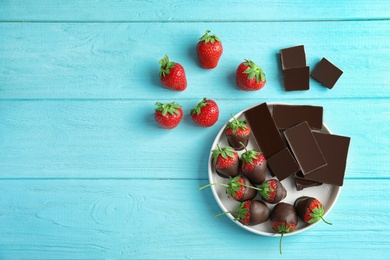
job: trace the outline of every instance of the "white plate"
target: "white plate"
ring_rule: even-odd
[[[340,193],[341,187],[327,184],[306,188],[300,191],[296,190],[294,181],[292,176],[291,176],[281,181],[287,192],[287,196],[282,201],[293,205],[296,199],[302,196],[308,196],[317,198],[323,205],[325,210],[325,216],[329,213],[336,201]],[[211,151],[217,148],[217,144],[224,147],[229,145],[224,131],[228,122],[221,128],[211,147],[208,170],[210,183],[218,182],[227,183],[229,179],[220,177],[216,172],[211,162]],[[231,211],[235,211],[240,203],[231,198],[227,198],[225,187],[214,185],[216,186],[211,186],[212,192],[221,209],[221,212]],[[234,223],[247,230],[259,235],[268,236],[280,236],[272,228],[269,220],[263,223],[253,226],[246,226],[235,220],[233,214],[226,214]],[[309,225],[299,219],[297,227],[294,232],[283,234],[286,236],[297,234],[309,229],[322,222],[322,221]],[[253,139],[253,135],[251,134],[247,148],[260,151]],[[252,106],[236,114],[235,118],[242,120],[245,120],[244,112],[255,106]],[[331,132],[324,123],[321,132],[331,134]],[[267,103],[272,112],[272,106],[281,103]],[[268,207],[272,210],[275,204],[266,203]],[[272,178],[267,168],[267,174],[266,179]],[[257,194],[255,199],[261,200],[260,196]],[[240,156],[244,151],[238,151]]]

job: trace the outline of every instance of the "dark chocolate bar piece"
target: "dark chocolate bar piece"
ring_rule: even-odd
[[[320,130],[322,129],[323,119],[323,107],[318,106],[300,105],[273,105],[273,117],[276,124],[279,129],[287,129],[291,127],[304,121],[307,121],[311,129],[315,129]]]
[[[304,46],[302,45],[298,45],[300,46],[296,46],[288,48],[282,49],[280,50],[281,60],[282,69],[283,71],[290,68],[296,68],[305,67],[306,65],[306,59],[305,55]]]
[[[302,176],[299,174],[300,172],[296,173],[298,174],[294,174],[294,180],[297,192],[298,191],[303,190],[303,189],[311,187],[323,185],[321,184],[323,183],[314,181],[307,180]]]
[[[301,169],[295,160],[289,149],[287,147],[282,150],[276,154],[267,159],[267,164],[272,174],[278,178],[281,181],[286,178],[296,173]]]
[[[255,139],[257,143],[265,158],[267,159],[279,152],[286,147],[281,137],[266,103],[263,103],[244,112],[247,120],[249,124]]]
[[[320,168],[325,166],[327,163],[311,131],[307,122],[306,121],[284,131],[284,134],[293,154],[299,165],[303,175],[305,176]]]
[[[349,137],[313,132],[313,136],[314,136],[327,162],[326,166],[315,171],[303,177],[306,178],[304,179],[340,186],[342,186],[344,179],[348,152],[350,141]]]
[[[294,91],[305,90],[309,90],[310,86],[309,83],[310,75],[309,66],[305,66],[307,67],[294,68],[290,68],[285,70],[284,73],[284,87],[285,91]]]
[[[323,58],[317,65],[314,69],[311,74],[311,76],[320,82],[327,87],[327,88],[332,89],[336,83],[343,73],[343,71],[341,70],[330,62],[330,61],[325,58]]]

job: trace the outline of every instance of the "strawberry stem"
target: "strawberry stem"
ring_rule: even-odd
[[[202,190],[206,188],[214,185],[218,185],[226,187],[230,187],[226,184],[220,183],[215,182],[217,183],[211,183],[203,186],[198,189],[201,190]]]
[[[239,142],[245,150],[245,152],[249,152],[248,151],[244,143],[240,142]]]
[[[284,233],[285,232],[281,233],[280,244],[279,243],[280,250],[280,254],[282,254],[282,241]]]
[[[226,214],[233,213],[237,213],[234,211],[226,211],[228,212],[223,212],[215,215],[214,218],[216,218]]]
[[[327,221],[321,216],[321,218],[326,224],[331,225],[333,224]]]

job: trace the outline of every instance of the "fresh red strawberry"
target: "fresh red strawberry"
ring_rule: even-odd
[[[227,137],[228,142],[234,149],[238,151],[244,149],[244,148],[242,144],[247,145],[248,143],[251,130],[248,123],[244,120],[240,120],[236,119],[232,114],[232,119],[227,125],[225,129],[225,133]]]
[[[217,121],[219,117],[219,109],[217,104],[214,100],[204,98],[201,102],[198,103],[196,107],[191,110],[191,115],[193,120],[199,125],[203,127],[209,127],[215,124]]]
[[[221,213],[214,216],[214,217],[218,217],[225,214],[231,213],[236,215],[235,219],[234,220],[238,221],[245,225],[249,226],[253,226],[264,222],[268,220],[269,218],[270,213],[270,209],[268,208],[264,202],[257,200],[246,200],[248,201],[241,202],[238,207],[236,211],[230,211]]]
[[[212,150],[212,162],[218,174],[222,177],[234,177],[238,175],[239,171],[238,167],[239,167],[239,158],[238,154],[234,149],[229,146],[221,148],[218,144],[217,146],[218,148],[214,150]]]
[[[205,34],[201,37],[199,42],[198,43],[196,48],[199,60],[202,67],[208,69],[212,69],[216,67],[223,52],[223,48],[222,44],[220,40],[215,34],[211,35],[209,35],[210,31],[208,29]]]
[[[251,150],[247,150],[247,148],[243,145],[245,149],[245,152],[241,155],[240,162],[241,168],[240,166],[241,173],[249,179],[252,183],[256,184],[260,184],[264,182],[266,178],[266,174],[267,166],[266,160],[262,153],[259,152],[253,149]]]
[[[199,190],[215,185],[223,186],[227,188],[226,189],[227,196],[233,198],[234,200],[242,202],[246,200],[250,200],[254,198],[256,196],[256,192],[257,188],[253,186],[247,178],[242,176],[237,176],[235,177],[230,179],[228,183],[228,184],[221,183],[217,182],[208,184],[199,188]]]
[[[271,226],[276,232],[281,233],[280,244],[280,254],[282,254],[282,239],[284,234],[287,233],[293,232],[296,228],[298,220],[298,218],[296,212],[294,208],[291,204],[281,202],[276,205],[273,209],[270,215]]]
[[[162,127],[168,129],[172,129],[176,127],[180,122],[182,119],[183,115],[183,111],[180,105],[174,102],[166,104],[163,104],[159,102],[156,103],[157,108],[155,110],[155,118],[158,124]]]
[[[266,78],[264,73],[261,68],[260,68],[253,62],[249,60],[245,60],[245,62],[242,62],[238,67],[236,71],[236,82],[238,86],[241,90],[248,91],[253,91],[261,89],[265,84],[266,82]]]
[[[263,182],[259,187],[259,193],[263,200],[269,203],[274,204],[279,202],[286,197],[287,193],[286,189],[284,187],[281,182],[275,179],[270,179],[268,180]]]
[[[162,85],[168,88],[178,91],[182,91],[186,89],[187,85],[187,81],[185,73],[185,71],[182,65],[176,62],[173,62],[169,61],[169,59],[167,55],[165,55],[163,59],[160,60],[160,80]]]
[[[326,221],[323,217],[325,212],[324,213],[324,208],[321,202],[317,199],[312,197],[304,196],[297,199],[294,204],[295,209],[300,219],[301,218],[305,223],[312,224],[318,222],[319,220],[323,220],[327,224],[331,225],[331,223]]]

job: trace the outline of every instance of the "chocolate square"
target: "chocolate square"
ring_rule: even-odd
[[[294,154],[296,161],[297,161],[304,176],[309,175],[314,171],[328,165],[311,131],[307,122],[306,121],[284,131],[284,134],[293,154]]]
[[[289,149],[286,147],[278,153],[272,156],[268,159],[267,160],[267,164],[272,174],[278,178],[281,181],[286,178],[296,173],[301,169],[295,160]]]
[[[308,90],[309,88],[309,81],[310,75],[309,66],[305,66],[307,67],[294,68],[290,68],[285,70],[284,73],[284,85],[285,91],[291,91]]]
[[[286,129],[291,127],[306,120],[310,127],[310,128],[320,130],[322,129],[323,119],[323,107],[319,106],[299,105],[273,105],[273,117],[276,124],[279,129]]]
[[[298,45],[300,46],[296,46],[288,48],[282,49],[280,50],[281,60],[282,69],[283,71],[290,68],[294,68],[305,67],[306,65],[306,59],[305,55],[304,46],[302,45]]]
[[[332,89],[336,83],[343,73],[343,71],[341,70],[330,62],[330,61],[325,58],[323,58],[317,65],[314,69],[311,74],[311,76],[320,82],[327,87],[327,88]]]
[[[315,171],[303,177],[306,178],[304,179],[340,186],[342,186],[345,174],[348,150],[349,149],[350,139],[349,137],[340,136],[336,135],[313,132],[313,136],[314,136],[327,162],[326,166]]]
[[[278,128],[277,128],[270,112],[266,103],[263,103],[244,112],[246,120],[249,124],[256,142],[263,154],[266,159],[279,152],[286,147],[280,135]]]

